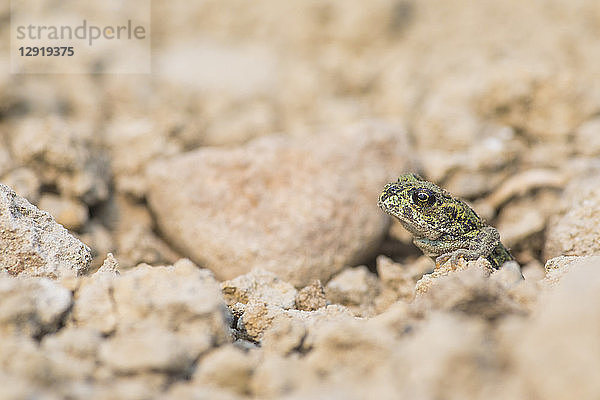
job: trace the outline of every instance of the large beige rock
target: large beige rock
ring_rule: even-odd
[[[20,275],[43,276],[55,278],[65,275],[80,275],[85,273],[91,261],[90,249],[84,244],[70,234],[65,228],[60,225],[47,213],[38,209],[5,185],[0,184],[0,268],[12,275]]]
[[[258,139],[243,147],[231,149],[204,148],[169,160],[152,164],[148,174],[149,200],[160,227],[170,242],[195,261],[213,270],[218,278],[229,279],[259,266],[272,271],[283,279],[297,286],[303,286],[315,279],[326,280],[345,265],[357,264],[373,251],[382,238],[387,226],[387,219],[374,204],[384,184],[408,167],[410,151],[404,132],[386,124],[371,123],[352,127],[335,134],[322,135],[301,140],[275,136]]]

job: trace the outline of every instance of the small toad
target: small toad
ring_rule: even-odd
[[[453,265],[458,259],[473,260],[484,257],[489,261],[493,269],[499,269],[504,262],[514,259],[507,248],[501,243],[498,231],[493,227],[488,225],[463,201],[452,196],[447,192],[436,185],[423,179],[415,174],[409,173],[399,177],[397,181],[386,185],[380,195],[378,205],[387,213],[397,218],[402,224],[413,236],[415,245],[421,249],[424,254],[434,259],[437,265],[441,265],[450,260]]]

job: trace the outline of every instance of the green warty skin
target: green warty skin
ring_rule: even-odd
[[[421,249],[424,254],[433,258],[439,266],[450,259],[454,264],[460,256],[466,260],[474,260],[484,256],[490,263],[493,269],[499,269],[504,262],[514,259],[507,248],[501,243],[498,231],[493,227],[488,225],[463,201],[452,196],[447,192],[436,185],[423,179],[415,174],[409,173],[399,177],[397,181],[386,185],[380,195],[378,205],[382,210],[398,219],[407,230],[412,234],[415,245]]]

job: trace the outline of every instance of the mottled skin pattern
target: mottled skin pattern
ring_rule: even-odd
[[[486,258],[494,269],[499,269],[505,261],[513,260],[512,256],[500,241],[499,233],[495,228],[488,225],[464,202],[451,196],[448,192],[412,173],[400,176],[397,181],[386,185],[379,199],[379,206],[387,213],[397,218],[402,224],[414,236],[414,242],[426,255],[435,259],[438,266],[449,260],[454,264],[461,257],[467,260],[474,260],[482,256]]]

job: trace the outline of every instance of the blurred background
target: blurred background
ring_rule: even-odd
[[[592,0],[465,1],[357,0],[255,0],[212,0],[193,2],[176,0],[151,2],[151,74],[102,74],[103,70],[128,54],[100,53],[83,61],[88,74],[9,74],[10,1],[0,4],[0,53],[0,180],[52,215],[93,249],[98,267],[107,252],[113,252],[125,268],[140,263],[174,262],[179,256],[161,239],[146,203],[147,183],[144,172],[148,162],[207,146],[233,147],[275,132],[298,137],[321,128],[334,130],[355,122],[376,119],[401,126],[408,134],[417,171],[455,194],[469,200],[484,217],[496,224],[521,263],[540,270],[544,260],[558,252],[543,241],[551,215],[556,212],[561,187],[599,165],[600,141],[600,3]],[[135,6],[90,6],[64,0],[59,6],[82,15],[93,12],[108,20],[120,15],[136,18]],[[380,252],[398,257],[397,250],[416,255],[405,232],[393,227]],[[48,3],[48,12],[59,5]]]

